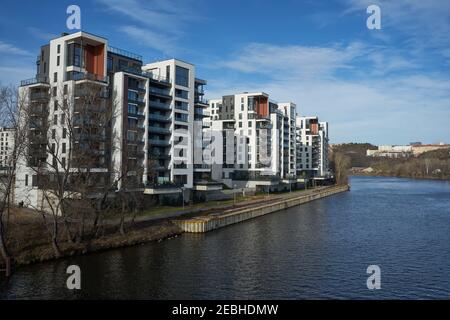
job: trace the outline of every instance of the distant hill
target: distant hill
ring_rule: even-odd
[[[350,143],[346,144],[342,144],[333,146],[333,152],[339,152],[344,154],[350,157],[351,161],[351,167],[369,167],[371,162],[371,158],[366,157],[366,153],[368,149],[373,150],[377,149],[378,147],[369,143]]]
[[[351,143],[333,146],[332,153],[342,153],[349,157],[351,161],[351,167],[366,168],[371,167],[373,171],[360,172],[362,170],[354,170],[353,174],[360,174],[403,177],[420,178],[445,179],[450,179],[450,149],[432,151],[424,153],[417,157],[395,159],[385,158],[375,158],[366,156],[367,149],[377,149],[377,147],[368,143]]]

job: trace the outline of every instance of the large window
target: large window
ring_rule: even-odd
[[[178,66],[176,66],[176,84],[181,86],[188,87],[189,87],[189,70],[185,68]]]
[[[188,99],[189,99],[189,95],[188,91],[177,89],[175,91],[175,95],[177,98]]]
[[[67,66],[72,66],[81,67],[82,65],[82,50],[81,45],[72,43],[68,45],[67,62]]]

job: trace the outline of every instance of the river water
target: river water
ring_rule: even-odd
[[[352,177],[351,191],[202,235],[188,234],[166,241],[20,268],[8,282],[0,280],[0,299],[94,299],[98,298],[131,299],[383,299],[423,299],[450,298],[450,182],[372,177]],[[79,265],[82,272],[82,290],[71,291],[66,288],[66,268],[73,264]],[[381,290],[368,290],[366,283],[368,276],[366,272],[369,265],[378,265],[381,270]]]

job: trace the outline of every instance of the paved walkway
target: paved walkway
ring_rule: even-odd
[[[327,187],[317,187],[314,189],[302,190],[298,190],[290,192],[268,195],[263,198],[246,200],[237,202],[236,205],[230,204],[229,203],[205,208],[189,208],[189,205],[184,209],[174,212],[160,213],[149,216],[137,216],[134,221],[137,223],[145,223],[156,222],[160,220],[173,219],[190,214],[197,214],[201,215],[212,214],[220,214],[226,212],[231,212],[238,209],[242,209],[260,204],[266,204],[272,202],[278,201],[283,199],[287,199],[310,194],[326,188]],[[108,225],[115,225],[119,223],[121,219],[114,219],[107,222]],[[132,220],[129,217],[127,221]]]

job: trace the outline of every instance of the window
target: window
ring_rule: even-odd
[[[54,101],[54,110],[55,112],[58,111],[58,101]]]
[[[189,95],[188,91],[177,89],[176,88],[175,93],[176,97],[184,99],[189,99]]]
[[[52,143],[51,150],[52,153],[54,154],[56,150],[56,144],[54,143]]]
[[[61,117],[61,125],[64,125],[65,123],[65,114],[62,114]]]
[[[52,93],[53,97],[56,97],[57,95],[57,87],[56,86],[52,88],[53,92]]]
[[[60,56],[57,56],[57,66],[60,66]]]
[[[29,176],[27,175],[25,175],[25,186],[29,186],[28,185]]]
[[[56,130],[54,129],[52,129],[52,139],[55,139],[56,137]]]
[[[68,93],[68,86],[66,83],[64,86],[64,94],[67,95]]]
[[[57,82],[58,80],[58,74],[56,71],[54,74],[54,82]]]
[[[170,78],[170,66],[166,66],[166,79],[169,80]]]
[[[113,71],[113,61],[112,57],[108,57],[107,62],[107,67],[108,71]]]
[[[185,68],[178,66],[176,66],[176,84],[181,86],[188,87],[189,87],[189,70]]]
[[[66,166],[66,158],[64,157],[62,157],[61,162],[62,167],[65,168]]]
[[[67,138],[67,129],[65,128],[63,128],[63,137],[64,139]]]
[[[56,115],[54,115],[53,124],[56,125],[58,124],[58,116]]]
[[[33,187],[37,187],[38,186],[38,182],[37,175],[33,175],[32,178],[32,185]]]
[[[61,45],[58,45],[57,48],[57,54],[60,54],[61,50]]]
[[[252,127],[252,123],[250,120],[248,123],[248,127],[251,128]]]
[[[62,152],[63,154],[66,153],[66,143],[62,143]]]

